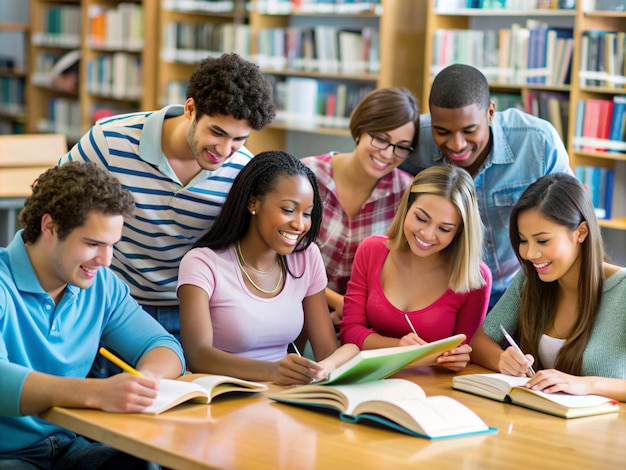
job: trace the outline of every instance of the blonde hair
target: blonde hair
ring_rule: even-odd
[[[389,250],[409,251],[408,242],[404,233],[404,222],[410,208],[415,200],[422,194],[438,195],[444,197],[454,205],[461,217],[462,223],[450,245],[443,250],[442,254],[449,264],[451,271],[449,286],[454,292],[463,293],[485,286],[486,282],[480,270],[480,262],[482,257],[483,225],[480,217],[474,183],[470,175],[462,168],[448,164],[427,168],[416,175],[411,185],[404,194],[395,216],[387,232],[389,240]]]

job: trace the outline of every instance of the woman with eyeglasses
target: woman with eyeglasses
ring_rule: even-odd
[[[341,343],[354,343],[361,349],[373,349],[427,343],[457,334],[465,334],[468,343],[485,317],[489,301],[492,277],[488,266],[481,261],[483,232],[474,183],[469,173],[459,167],[451,165],[438,165],[426,169],[417,174],[402,200],[392,223],[385,236],[375,235],[366,238],[359,246],[345,297],[344,313],[340,328]],[[471,349],[468,344],[463,344],[436,357],[433,363],[453,371],[462,370],[469,362]]]
[[[390,87],[377,89],[366,95],[353,111],[350,120],[350,131],[356,145],[354,151],[347,153],[330,153],[301,160],[316,174],[323,207],[323,223],[317,239],[323,258],[328,278],[326,296],[333,322],[337,329],[343,314],[343,300],[357,247],[367,236],[385,233],[393,218],[404,192],[411,182],[412,176],[397,168],[404,160],[412,154],[417,144],[419,117],[418,104],[411,92],[403,88]]]

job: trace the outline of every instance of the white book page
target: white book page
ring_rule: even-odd
[[[201,386],[211,393],[216,387],[219,388],[222,383],[224,388],[241,391],[264,391],[268,389],[267,385],[259,383],[222,375],[208,375],[193,380],[192,382]]]
[[[418,400],[427,396],[419,385],[404,379],[386,379],[377,381],[354,384],[331,386],[335,389],[343,393],[348,400],[348,405],[345,413],[352,414],[355,407],[359,404],[363,402],[375,400],[395,402],[397,400]]]
[[[481,431],[485,431],[489,428],[482,420],[482,419],[471,410],[459,402],[447,396],[433,396],[421,401],[400,401],[397,404],[407,411],[420,425],[428,436],[435,437]]]
[[[595,395],[573,395],[561,392],[550,393],[546,393],[539,391],[531,391],[538,395],[561,405],[568,408],[575,408],[590,407],[597,406],[612,401],[612,400],[606,397]]]
[[[180,397],[190,392],[197,391],[201,391],[204,395],[208,396],[208,392],[200,385],[188,382],[166,379],[161,379],[159,382],[159,390],[157,396],[152,405],[143,410],[144,413],[154,413],[156,412],[165,406],[175,401]]]

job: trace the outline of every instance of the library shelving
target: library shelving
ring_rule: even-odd
[[[158,22],[158,3],[153,1],[103,0],[82,0],[82,22],[84,28],[81,52],[80,72],[82,85],[79,92],[82,133],[86,131],[97,119],[104,116],[140,110],[150,110],[155,106],[156,92],[156,85],[153,79],[155,71],[157,51],[156,40],[156,26]]]
[[[0,134],[14,134],[23,133],[26,116],[26,100],[27,66],[26,61],[29,37],[29,28],[27,24],[10,22],[0,22],[0,38],[12,45],[18,44],[17,50],[9,51],[0,51]]]
[[[158,36],[158,46],[156,74],[158,105],[162,106],[174,103],[184,103],[186,84],[189,77],[201,60],[209,56],[218,56],[225,52],[235,52],[244,57],[249,58],[251,41],[250,28],[248,24],[248,3],[244,0],[188,0],[184,1],[170,0],[161,0]]]
[[[529,90],[567,94],[570,89],[571,58],[574,47],[573,33],[576,11],[571,8],[537,8],[541,2],[523,2],[523,9],[514,2],[505,2],[510,8],[470,8],[460,6],[471,2],[457,1],[429,0],[427,16],[424,84],[422,98],[425,113],[432,80],[439,70],[453,63],[465,63],[478,67],[489,80],[491,91],[525,95]],[[534,55],[534,50],[548,52]]]
[[[426,112],[432,78],[442,68],[452,63],[467,63],[481,69],[488,78],[492,94],[505,93],[519,96],[519,105],[526,111],[550,120],[561,133],[569,153],[572,169],[582,165],[612,170],[610,196],[612,203],[612,213],[597,212],[609,218],[599,220],[603,227],[626,231],[626,150],[622,133],[620,142],[609,143],[615,151],[609,151],[595,140],[591,141],[603,150],[594,149],[588,139],[581,141],[581,112],[577,113],[577,104],[582,100],[600,100],[618,102],[626,95],[626,70],[624,66],[624,36],[626,29],[626,12],[606,10],[611,6],[624,3],[607,0],[514,1],[498,2],[500,8],[489,7],[492,2],[482,1],[483,8],[467,6],[476,2],[462,0],[429,0],[427,10],[424,82],[422,98],[422,110]],[[589,36],[601,36],[602,51],[595,53],[600,57],[612,57],[608,71],[603,64],[590,67]],[[532,49],[546,51],[543,56],[530,53]]]
[[[81,48],[81,5],[79,1],[58,1],[32,0],[30,7],[30,17],[31,35],[29,55],[29,78],[27,88],[27,132],[32,133],[59,133],[67,135],[69,140],[76,139],[80,134],[80,109],[75,60]],[[63,66],[54,68],[61,60],[67,63],[67,67]]]
[[[146,79],[155,75],[157,50],[156,41],[156,26],[158,22],[158,5],[154,1],[88,0],[32,0],[30,14],[31,20],[30,77],[27,95],[28,119],[28,132],[48,132],[65,134],[70,144],[76,142],[98,117],[123,112],[153,108],[156,100],[156,86],[154,80]]]
[[[425,20],[425,3],[412,0],[390,0],[359,2],[257,0],[252,2],[249,21],[252,31],[252,58],[261,68],[273,84],[278,110],[277,120],[263,131],[253,134],[247,144],[253,152],[279,148],[289,150],[291,139],[304,135],[319,142],[335,136],[349,138],[348,123],[350,111],[365,93],[375,88],[387,86],[401,86],[409,88],[419,97],[421,93]]]
[[[572,75],[572,88],[570,94],[570,114],[576,117],[570,120],[570,135],[569,148],[572,167],[584,166],[604,169],[603,173],[608,171],[613,182],[607,197],[613,202],[610,218],[599,221],[603,227],[626,231],[626,116],[626,62],[625,58],[626,42],[626,11],[621,10],[608,10],[613,5],[617,6],[621,2],[579,0],[576,15],[575,39],[577,46],[574,55],[573,67],[578,73]],[[598,134],[585,132],[581,127],[585,121],[600,124],[597,129]],[[610,134],[610,125],[617,126],[612,120],[621,120],[617,127],[621,132]],[[600,192],[600,200],[606,189],[601,186],[592,190]],[[599,48],[600,52],[593,61],[593,48]],[[599,109],[599,114],[593,111]]]

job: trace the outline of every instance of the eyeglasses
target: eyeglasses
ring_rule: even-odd
[[[375,148],[379,150],[386,150],[390,145],[393,149],[394,156],[403,160],[409,157],[414,151],[412,147],[404,145],[397,144],[393,144],[387,140],[370,132],[368,134],[371,138],[371,145]]]

